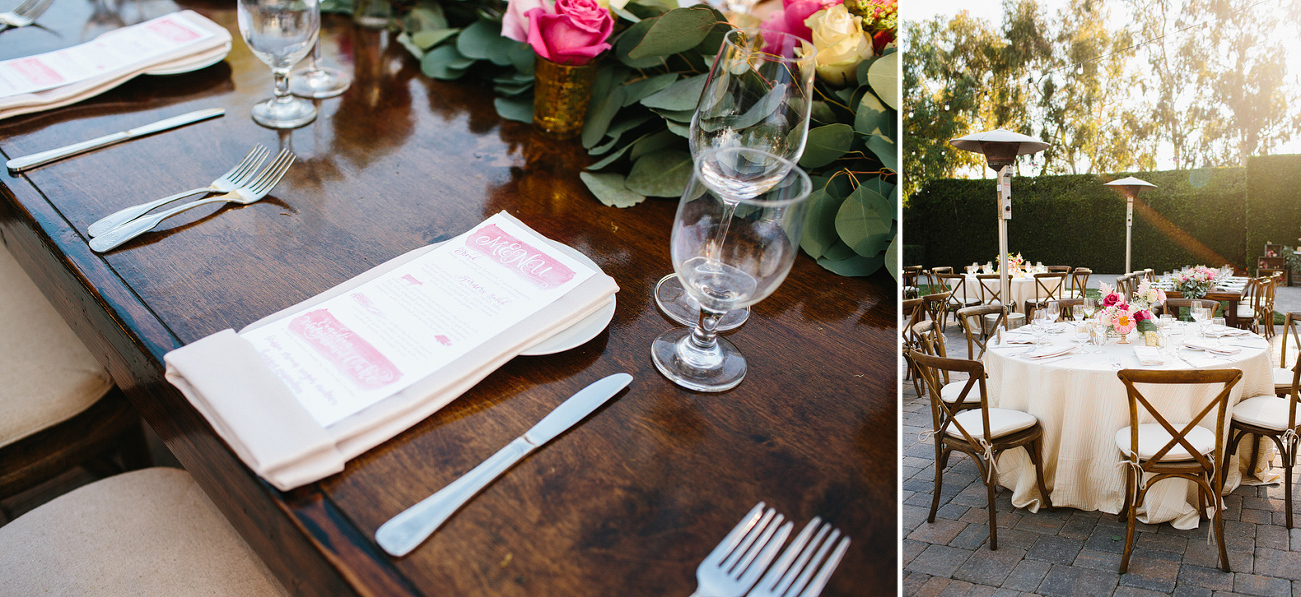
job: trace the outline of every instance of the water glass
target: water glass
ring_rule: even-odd
[[[319,32],[320,18],[318,0],[238,0],[237,16],[240,33],[253,54],[272,69],[275,79],[275,97],[254,105],[252,112],[253,121],[266,127],[279,129],[294,128],[308,124],[316,118],[317,112],[313,105],[296,98],[290,93],[288,80],[290,69],[307,55],[316,43]]]

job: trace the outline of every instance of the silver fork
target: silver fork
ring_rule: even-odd
[[[783,516],[770,507],[764,512],[764,503],[760,501],[700,564],[696,573],[698,585],[692,597],[742,597],[772,560],[790,533],[793,525],[789,522],[782,526]]]
[[[158,225],[162,220],[192,208],[207,204],[227,202],[243,204],[251,204],[263,198],[277,184],[297,157],[287,148],[282,150],[269,166],[247,185],[219,196],[193,201],[160,213],[140,217],[91,240],[89,246],[98,253],[110,250]]]
[[[0,12],[0,31],[13,27],[24,27],[32,24],[49,6],[53,0],[26,0],[18,6],[9,12]]]
[[[746,597],[815,597],[819,595],[841,560],[850,542],[848,535],[840,539],[841,532],[824,523],[820,525],[822,519],[815,517],[786,549],[778,560]],[[816,529],[816,535],[811,541]]]
[[[265,147],[259,144],[254,147],[246,156],[229,171],[216,179],[208,187],[192,189],[150,202],[126,208],[102,218],[89,226],[87,232],[90,237],[99,236],[156,208],[181,198],[200,193],[228,193],[239,187],[252,178],[269,153]]]

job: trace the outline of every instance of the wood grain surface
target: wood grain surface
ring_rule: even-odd
[[[15,177],[0,173],[0,230],[4,241],[205,491],[289,588],[304,595],[690,595],[696,566],[748,509],[762,499],[801,525],[818,515],[845,531],[854,541],[824,595],[893,594],[898,581],[896,282],[886,273],[854,279],[835,276],[801,255],[783,286],[755,307],[749,323],[729,335],[750,362],[749,375],[734,391],[713,395],[680,390],[656,371],[648,355],[652,338],[676,325],[658,312],[649,294],[658,278],[672,270],[666,243],[677,201],[657,198],[625,210],[602,206],[585,190],[576,173],[592,161],[577,143],[549,140],[527,125],[499,120],[483,83],[432,81],[389,33],[356,28],[345,18],[327,14],[322,39],[327,61],[355,73],[354,85],[342,97],[320,101],[317,122],[287,133],[261,128],[248,117],[252,105],[271,94],[271,73],[239,40],[233,2],[182,3],[230,29],[236,41],[226,62],[189,74],[139,78],[93,99],[62,109],[0,121],[0,152],[10,159],[203,108],[224,107],[226,117],[78,156]],[[455,236],[502,209],[589,256],[620,283],[616,313],[609,329],[578,349],[554,355],[516,358],[435,415],[349,463],[345,472],[291,492],[278,492],[252,474],[162,376],[163,353],[228,327],[236,329],[324,290],[411,249]],[[469,470],[591,381],[622,370],[635,375],[631,387],[588,420],[529,457],[468,504],[427,542],[405,558],[391,559],[373,543],[373,532],[385,520]],[[293,149],[300,159],[266,200],[250,205],[197,208],[104,256],[88,250],[84,230],[94,220],[126,206],[204,184],[223,172],[257,143]],[[0,60],[77,44],[92,13],[88,0],[56,0],[42,26],[0,33]]]

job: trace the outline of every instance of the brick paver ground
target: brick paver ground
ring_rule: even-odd
[[[1240,595],[1301,597],[1301,529],[1285,528],[1282,486],[1242,486],[1226,497],[1225,532],[1233,573],[1219,571],[1217,547],[1207,543],[1208,523],[1195,530],[1181,531],[1168,525],[1139,525],[1129,573],[1118,574],[1126,526],[1115,515],[1064,508],[1034,513],[1012,507],[1009,490],[1000,488],[997,494],[999,550],[989,551],[985,488],[970,458],[956,451],[950,459],[935,523],[926,523],[934,477],[933,440],[920,435],[931,428],[928,400],[915,392],[911,381],[902,381],[902,473],[903,593],[912,596],[1149,596],[1162,595],[1224,597]],[[953,356],[965,356],[967,346],[954,325],[946,336]],[[1301,500],[1294,499],[1293,510],[1301,516]]]

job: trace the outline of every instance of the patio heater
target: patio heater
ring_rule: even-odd
[[[997,172],[998,222],[1000,265],[1000,285],[1005,304],[1012,299],[1009,275],[1007,236],[1007,220],[1012,219],[1011,190],[1012,167],[1017,156],[1035,153],[1047,148],[1049,144],[1029,136],[1001,129],[990,130],[950,140],[950,144],[958,149],[980,153],[986,156],[989,167]]]
[[[1107,186],[1114,186],[1126,199],[1126,243],[1125,274],[1131,273],[1132,216],[1134,199],[1142,187],[1156,187],[1156,185],[1134,177],[1127,177],[1103,184]]]

